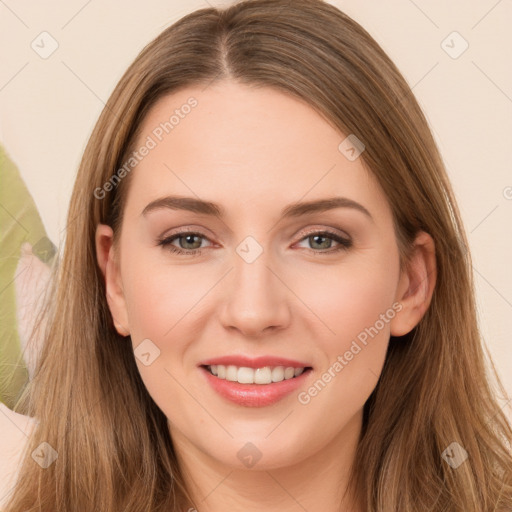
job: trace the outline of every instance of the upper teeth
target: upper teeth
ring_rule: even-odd
[[[264,367],[255,369],[247,367],[239,367],[232,365],[210,365],[208,368],[212,374],[219,378],[231,381],[236,381],[245,384],[269,384],[272,382],[278,382],[290,379],[300,375],[304,371],[305,367],[299,368],[279,366],[275,367]]]

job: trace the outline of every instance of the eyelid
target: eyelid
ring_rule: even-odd
[[[301,237],[299,241],[305,237],[319,232],[329,233],[329,234],[338,236],[346,239],[352,241],[351,236],[347,232],[342,229],[337,227],[334,228],[330,227],[326,227],[317,226],[300,231],[299,236]]]
[[[210,236],[206,234],[207,229],[200,227],[202,228],[196,227],[198,228],[190,227],[180,227],[170,231],[166,231],[161,235],[156,238],[156,242],[174,237],[178,237],[178,235],[190,234],[194,234],[200,236],[205,239],[207,239],[212,243]]]

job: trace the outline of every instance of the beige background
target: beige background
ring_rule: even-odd
[[[422,0],[343,0],[331,2],[364,26],[389,54],[407,79],[426,114],[442,153],[462,212],[474,261],[475,281],[482,331],[508,391],[512,394],[512,350],[510,339],[512,328],[512,174],[511,170],[512,100],[512,69],[510,65],[512,4],[505,0],[426,1]],[[18,166],[39,208],[50,238],[58,245],[63,242],[69,196],[81,154],[94,123],[118,79],[143,46],[166,27],[190,11],[210,5],[224,5],[231,2],[160,0],[115,2],[111,0],[35,1],[1,0],[0,8],[0,139]],[[58,42],[58,49],[45,60],[30,47],[45,30]],[[456,59],[444,51],[459,52],[465,42],[456,35],[447,37],[456,30],[470,46]]]

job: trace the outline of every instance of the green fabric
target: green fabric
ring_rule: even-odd
[[[15,285],[16,276],[15,271],[21,255],[21,245],[28,241],[33,247],[33,252],[44,261],[49,261],[55,250],[53,244],[46,236],[46,232],[34,202],[23,181],[17,168],[0,144],[0,308],[0,401],[12,409],[28,380],[28,372],[22,356],[16,318]]]

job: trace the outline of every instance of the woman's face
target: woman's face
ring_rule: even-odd
[[[126,200],[119,247],[108,268],[107,289],[113,318],[130,334],[140,374],[150,395],[168,418],[171,434],[177,446],[219,463],[237,467],[273,468],[289,465],[356,438],[360,430],[363,405],[375,387],[383,365],[389,338],[403,314],[399,300],[408,284],[399,271],[399,257],[390,207],[375,178],[366,170],[356,148],[307,104],[271,88],[254,88],[223,81],[205,88],[187,88],[161,99],[146,117],[135,147],[139,162],[133,171]],[[322,210],[322,201],[337,199],[338,206]],[[212,368],[219,376],[213,376],[205,366],[213,360],[223,367]],[[257,380],[259,384],[236,383],[230,379]]]

